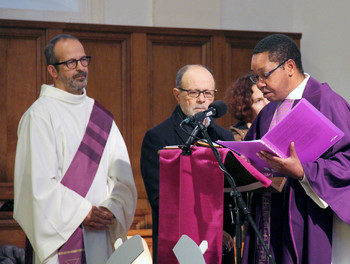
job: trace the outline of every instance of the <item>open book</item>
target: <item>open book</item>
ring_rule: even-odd
[[[262,172],[274,172],[269,166],[255,154],[261,151],[266,151],[274,154],[281,158],[285,158],[289,157],[289,147],[291,142],[295,142],[295,149],[301,163],[310,162],[315,160],[344,136],[344,133],[312,105],[305,99],[301,99],[297,105],[274,127],[263,136],[260,140],[244,141],[217,141],[217,143],[231,149],[248,158],[255,168]]]

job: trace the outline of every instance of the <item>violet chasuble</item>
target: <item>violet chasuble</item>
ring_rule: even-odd
[[[95,102],[91,114],[90,119],[81,143],[72,161],[61,182],[64,185],[84,197],[85,197],[93,181],[99,165],[109,134],[113,122],[113,118],[112,114],[96,101]],[[58,256],[60,264],[72,263],[79,264],[86,264],[83,241],[83,231],[81,226],[79,226],[69,239],[59,250]]]
[[[223,172],[219,169],[219,165],[211,149],[204,147],[192,147],[192,155],[183,157],[181,149],[169,149],[160,151],[160,178],[159,213],[158,263],[178,263],[176,257],[172,251],[175,245],[182,235],[186,234],[198,245],[204,240],[208,240],[208,249],[204,255],[205,263],[211,263],[220,264],[222,256],[223,216],[223,198],[224,176]],[[222,159],[225,160],[227,153],[231,150],[224,148],[218,149]]]

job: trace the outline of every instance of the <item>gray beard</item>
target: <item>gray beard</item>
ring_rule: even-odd
[[[81,93],[83,89],[87,86],[88,78],[87,76],[83,82],[75,82],[73,78],[68,80],[69,79],[64,78],[60,78],[60,80],[64,85],[66,87],[70,89],[70,90],[77,91],[79,93]]]
[[[77,83],[73,81],[71,82],[69,87],[73,90],[80,92],[87,86],[88,79],[86,76],[86,80],[85,78],[84,82],[79,82]]]

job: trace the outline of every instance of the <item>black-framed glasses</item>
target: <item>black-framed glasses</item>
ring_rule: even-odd
[[[287,59],[285,60],[276,67],[270,71],[265,74],[257,75],[256,76],[252,75],[251,74],[250,79],[254,84],[258,83],[259,80],[264,81],[276,70],[289,60],[290,59]]]
[[[71,59],[66,61],[53,64],[54,65],[60,65],[64,64],[69,69],[75,69],[78,65],[79,60],[80,62],[83,67],[87,67],[90,64],[91,60],[91,56],[84,56],[79,59]]]
[[[182,91],[188,92],[187,93],[187,95],[192,98],[197,98],[201,95],[199,94],[203,94],[204,98],[213,98],[215,96],[216,92],[216,90],[205,90],[201,91],[197,90],[189,90],[181,88],[176,88]]]

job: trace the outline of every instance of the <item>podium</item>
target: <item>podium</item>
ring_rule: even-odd
[[[221,263],[223,231],[223,196],[224,176],[223,172],[219,169],[218,163],[210,149],[205,147],[191,147],[192,155],[184,156],[181,149],[164,149],[160,151],[160,170],[159,203],[158,258],[158,263],[178,263],[172,250],[181,236],[185,234],[189,237],[198,245],[205,239],[208,243],[208,249],[204,255],[205,263]],[[231,150],[222,148],[219,152],[224,161],[227,154]]]
[[[219,165],[211,149],[206,147],[191,147],[192,154],[187,156],[182,154],[182,150],[177,148],[173,149],[164,149],[160,151],[159,219],[158,258],[158,263],[178,263],[172,250],[182,235],[186,235],[192,239],[195,243],[199,244],[204,240],[208,241],[208,249],[204,255],[205,263],[216,263],[220,264],[222,256],[223,206],[224,173],[220,170]],[[219,153],[230,173],[237,180],[241,187],[249,185],[253,183],[259,182],[259,190],[263,189],[267,191],[277,191],[272,185],[273,182],[258,171],[251,165],[237,155],[226,148],[218,148]]]

